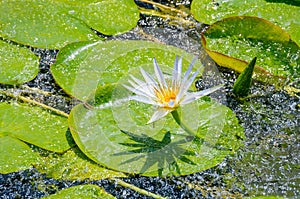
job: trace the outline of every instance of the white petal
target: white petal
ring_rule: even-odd
[[[143,76],[146,82],[146,83],[151,84],[155,84],[153,85],[158,84],[156,82],[151,75],[141,68],[140,69],[141,73]]]
[[[178,58],[177,54],[175,59],[174,66],[174,71],[178,71]]]
[[[185,97],[180,103],[182,105],[190,103],[195,100],[196,100],[204,96],[208,95],[213,92],[214,92],[222,87],[223,87],[223,85],[219,85],[214,87],[213,87],[205,90],[196,92],[190,93],[187,95]]]
[[[196,72],[195,71],[188,81],[185,82],[183,86],[189,88],[193,82],[200,71],[201,67],[199,68],[198,69]]]
[[[141,96],[132,96],[131,95],[130,100],[132,100],[148,104],[158,106],[159,104],[153,100],[152,100],[149,98]]]
[[[167,88],[167,85],[163,74],[155,58],[153,59],[154,67],[155,74],[159,82],[159,84],[166,88]]]
[[[162,118],[172,111],[172,110],[160,108],[158,108],[154,113],[151,118],[147,123],[148,124],[152,123]]]
[[[181,79],[182,67],[182,58],[181,56],[178,62],[177,78],[179,81]]]
[[[123,85],[125,88],[134,93],[138,95],[144,96],[147,97],[152,97],[152,96],[140,89],[138,89],[125,85]]]
[[[140,87],[138,86],[142,84],[137,84],[134,82],[130,80],[128,80],[128,81],[133,88],[138,88]],[[145,84],[144,82],[143,84]]]
[[[175,86],[177,82],[177,79],[178,75],[177,77],[178,69],[178,56],[176,56],[174,64],[174,68],[172,72],[172,85],[174,89],[174,85]]]
[[[130,76],[134,82],[138,85],[146,84],[145,83],[145,82],[137,78],[132,75],[130,75]]]
[[[199,68],[195,73],[194,72],[192,76],[188,81],[182,82],[182,83],[180,87],[180,89],[177,96],[176,96],[178,101],[179,100],[185,95],[185,94],[188,90],[191,85],[195,79],[201,68]]]
[[[174,64],[174,68],[172,74],[172,88],[176,89],[175,88],[177,85],[178,87],[181,81],[182,64],[182,58],[181,56],[179,60],[178,61],[178,56],[176,56],[176,59]]]
[[[155,98],[155,95],[153,90],[153,86],[152,86],[141,81],[141,84],[135,84],[137,83],[130,81],[132,80],[128,80],[128,81],[132,86],[134,88],[144,93],[150,97]],[[127,89],[129,90],[128,87]]]
[[[190,65],[189,66],[188,70],[186,71],[182,81],[183,84],[186,82],[192,70],[193,66],[195,63],[197,59],[197,57],[195,57],[192,61]]]

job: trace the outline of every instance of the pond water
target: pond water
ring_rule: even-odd
[[[149,177],[133,176],[122,180],[167,198],[240,198],[248,196],[267,195],[282,196],[290,198],[297,198],[300,194],[300,170],[299,166],[300,156],[300,97],[289,95],[286,91],[278,90],[271,85],[262,84],[254,81],[251,91],[252,97],[241,101],[232,96],[232,87],[237,75],[234,71],[222,68],[217,68],[212,60],[202,51],[199,34],[202,28],[201,24],[196,28],[187,30],[167,24],[159,18],[151,17],[142,17],[139,23],[141,27],[130,32],[116,37],[112,37],[107,39],[151,39],[179,47],[200,57],[205,66],[211,66],[214,73],[213,79],[218,82],[224,81],[225,89],[218,100],[234,111],[245,130],[246,137],[244,141],[245,146],[241,148],[232,156],[227,157],[222,163],[215,167],[205,171],[181,177]],[[39,198],[47,194],[51,194],[64,188],[80,184],[92,183],[104,187],[106,191],[119,198],[150,198],[134,191],[123,187],[111,180],[89,181],[68,181],[51,179],[33,169],[4,175],[0,175],[0,198]],[[55,84],[49,69],[50,65],[55,62],[57,51],[35,49],[34,51],[40,58],[40,71],[36,79],[26,84],[30,87],[37,88],[55,94],[45,97],[38,94],[28,94],[33,98],[55,108],[68,112],[77,102],[66,98],[66,94]],[[212,79],[199,79],[196,85],[200,90],[209,87]],[[1,97],[1,101],[7,100]]]

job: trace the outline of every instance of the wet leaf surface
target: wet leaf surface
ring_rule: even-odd
[[[87,199],[95,199],[99,198],[108,199],[114,199],[115,197],[108,193],[104,190],[99,187],[95,185],[77,185],[79,186],[74,186],[70,188],[64,189],[52,195],[50,195],[42,198],[47,199],[58,199],[62,198],[67,199],[65,198],[80,199],[84,198]]]
[[[55,154],[46,152],[41,153],[41,157],[39,162],[34,165],[40,172],[45,173],[47,177],[56,179],[65,180],[87,180],[85,179],[93,180],[97,180],[110,178],[115,177],[127,177],[122,173],[118,172],[107,169],[104,168],[92,161],[83,154],[77,147],[73,147],[73,148],[69,150],[63,154]]]
[[[4,41],[0,40],[0,83],[4,84],[17,85],[27,82],[33,79],[38,73],[38,61],[39,63],[38,57],[33,54],[29,49],[15,45],[9,43]]]
[[[51,151],[57,152],[61,152],[65,151],[70,148],[67,138],[66,133],[68,128],[67,123],[67,118],[49,113],[49,112],[38,107],[30,106],[22,104],[16,104],[1,102],[0,107],[1,114],[0,133],[5,132],[8,136],[17,138],[23,141]]]
[[[276,196],[257,196],[253,197],[247,197],[244,199],[286,199],[286,197]]]
[[[69,43],[78,41],[99,40],[99,37],[93,32],[91,28],[95,29],[104,34],[110,35],[124,32],[131,29],[136,26],[136,23],[139,17],[138,11],[134,1],[122,0],[116,0],[110,1],[106,0],[102,1],[67,1],[69,0],[57,1],[46,0],[40,1],[36,0],[32,1],[14,0],[15,1],[6,0],[0,2],[0,12],[5,14],[0,15],[1,26],[0,31],[0,36],[5,38],[25,45],[29,45],[35,47],[53,49],[58,49]]]
[[[292,36],[290,37],[300,45],[300,23],[298,19],[300,18],[300,5],[298,1],[282,1],[260,0],[250,0],[246,1],[236,0],[217,0],[213,1],[209,0],[193,0],[191,7],[191,11],[194,17],[199,21],[208,24],[216,23],[215,22],[224,18],[235,16],[254,16],[262,18],[270,21],[278,25],[285,30]],[[255,28],[252,29],[255,31]]]
[[[73,108],[70,114],[69,121],[70,128],[75,141],[81,150],[90,158],[96,162],[112,169],[129,173],[134,173],[149,176],[156,176],[185,175],[210,168],[220,163],[229,154],[231,154],[239,148],[242,144],[243,130],[239,125],[233,113],[226,107],[214,102],[202,101],[181,107],[181,115],[184,121],[198,133],[194,137],[186,133],[174,120],[170,115],[166,118],[151,125],[146,125],[153,111],[151,106],[135,102],[126,101],[115,106],[103,107],[104,103],[89,109],[83,105],[79,105]],[[116,88],[115,95],[121,98],[112,98],[117,101],[126,96],[126,88]]]
[[[224,19],[213,24],[203,33],[202,42],[207,52],[219,65],[228,67],[237,71],[242,72],[247,64],[246,61],[250,60],[254,57],[257,57],[257,61],[255,69],[255,78],[268,83],[280,85],[286,80],[286,78],[293,80],[299,77],[300,73],[300,48],[296,43],[292,41],[289,35],[281,28],[265,20],[254,17],[233,17]]]
[[[161,60],[161,65],[173,65],[173,61],[176,55],[183,56],[185,64],[187,59],[192,59],[192,55],[188,54],[184,50],[171,46],[143,41],[108,41],[106,42],[87,43],[85,42],[72,44],[63,48],[61,52],[58,55],[56,64],[51,66],[51,71],[57,83],[63,88],[65,92],[81,100],[86,100],[89,98],[93,97],[98,86],[106,86],[109,84],[115,83],[123,76],[128,73],[129,69],[140,67],[152,67],[152,59],[155,57]],[[186,63],[184,70],[189,66]]]
[[[0,172],[1,174],[5,174],[18,171],[20,170],[24,170],[32,167],[32,165],[40,161],[38,154],[34,153],[30,147],[28,145],[21,141],[12,137],[8,136],[9,133],[0,132],[0,155],[1,153],[0,160]]]

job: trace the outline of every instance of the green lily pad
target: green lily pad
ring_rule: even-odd
[[[291,36],[291,38],[299,44],[300,44],[300,21],[298,20],[300,17],[300,11],[299,2],[295,1],[284,1],[272,2],[264,0],[248,0],[247,2],[238,0],[193,0],[191,7],[191,11],[194,17],[199,21],[207,24],[211,24],[224,18],[235,16],[254,16],[266,19],[278,25],[287,31]],[[254,27],[252,32],[256,31]]]
[[[58,49],[69,43],[92,40],[99,40],[99,37],[93,32],[91,28],[95,29],[102,33],[109,35],[127,31],[135,27],[139,16],[137,7],[133,1],[123,0],[81,1],[74,1],[64,0],[60,1],[44,0],[33,0],[29,1],[17,0],[12,1],[8,0],[0,1],[0,11],[7,14],[0,15],[0,36],[5,38],[22,44],[40,48]]]
[[[238,138],[243,137],[243,132],[232,112],[227,108],[212,102],[206,102],[190,104],[180,110],[185,119],[198,136],[205,137],[205,141],[197,139],[191,139],[170,116],[152,125],[145,125],[153,111],[151,106],[126,100],[130,92],[121,85],[127,82],[129,74],[136,75],[140,74],[138,67],[142,67],[153,74],[153,56],[157,59],[166,76],[170,77],[175,56],[179,55],[183,56],[183,71],[185,71],[192,60],[193,56],[178,48],[149,42],[137,41],[107,41],[109,42],[85,43],[78,43],[67,46],[61,51],[56,64],[51,67],[51,71],[59,85],[70,94],[89,103],[84,105],[79,105],[72,109],[69,119],[69,126],[73,137],[76,143],[86,156],[99,164],[112,169],[128,173],[136,173],[148,176],[165,175],[184,175],[210,168],[220,163],[226,155],[230,154],[242,144]],[[195,68],[201,67],[200,63],[196,62]]]
[[[78,18],[85,22],[88,26],[106,35],[112,35],[122,33],[127,31],[135,27],[139,18],[139,13],[138,8],[134,0],[95,0],[81,1],[63,0],[64,6],[63,10],[68,10],[68,14],[75,18]],[[61,5],[61,1],[55,2],[57,6]]]
[[[247,197],[244,199],[288,199],[286,197],[280,196],[256,196],[252,197]]]
[[[99,198],[104,199],[114,199],[115,197],[108,193],[103,189],[95,185],[77,185],[79,186],[75,186],[65,189],[64,189],[52,195],[50,195],[42,198],[47,199],[83,199],[81,198],[90,199],[95,199]]]
[[[0,135],[0,172],[1,174],[5,174],[18,171],[20,170],[24,170],[32,167],[32,165],[40,161],[38,154],[34,153],[30,147],[28,145],[21,141],[12,137],[4,135],[5,134],[10,134],[8,133],[1,132]]]
[[[109,178],[114,177],[126,177],[126,175],[122,173],[107,169],[100,166],[85,156],[77,147],[73,147],[72,149],[68,151],[61,155],[57,154],[51,154],[43,155],[38,163],[34,165],[41,173],[45,173],[48,177],[57,179],[68,180],[87,180],[85,179],[93,180],[97,180]]]
[[[193,56],[187,53],[183,50],[175,47],[144,41],[109,41],[105,42],[88,43],[87,42],[71,44],[62,49],[57,56],[57,62],[51,66],[51,71],[56,81],[63,89],[67,93],[81,100],[85,101],[90,98],[90,96],[94,94],[98,86],[105,86],[108,84],[116,83],[124,74],[127,74],[130,68],[139,67],[153,67],[152,60],[155,57],[161,61],[161,65],[173,65],[174,59],[176,55],[183,56],[184,71],[188,66],[187,60],[192,61]]]
[[[250,60],[254,57],[257,57],[256,66],[254,70],[254,78],[267,82],[278,85],[282,84],[288,78],[292,80],[298,78],[300,75],[300,48],[296,43],[292,41],[288,33],[279,27],[263,19],[255,17],[232,17],[224,19],[213,24],[202,34],[202,42],[206,51],[219,65],[231,68],[239,72],[242,72],[247,64],[246,60]]]
[[[67,118],[50,113],[38,107],[31,106],[20,104],[16,104],[0,103],[1,118],[0,123],[0,133],[5,132],[8,136],[17,138],[28,143],[32,144],[44,149],[56,152],[61,152],[65,151],[70,147],[68,143],[66,134],[68,127]]]
[[[145,125],[153,113],[153,107],[145,104],[132,101],[122,100],[131,94],[122,86],[123,80],[115,87],[110,103],[102,103],[91,108],[88,108],[83,105],[78,105],[72,109],[69,119],[69,124],[74,140],[82,151],[91,159],[100,164],[112,169],[128,173],[133,173],[148,176],[156,176],[185,175],[208,169],[220,163],[227,155],[231,154],[242,145],[243,131],[231,110],[224,106],[209,100],[203,100],[183,106],[179,111],[183,120],[196,132],[194,137],[186,133],[175,121],[169,114],[164,118],[150,125]],[[133,68],[129,74],[134,74],[139,70]]]
[[[39,70],[38,67],[38,61],[39,63],[38,57],[33,54],[29,49],[10,44],[1,40],[0,41],[0,83],[13,85],[20,84],[27,82],[35,78]]]

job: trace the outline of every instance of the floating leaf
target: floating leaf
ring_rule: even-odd
[[[68,143],[66,133],[68,128],[67,123],[67,118],[52,114],[38,107],[24,105],[22,104],[16,104],[0,103],[1,118],[0,123],[0,132],[5,132],[8,136],[17,138],[28,143],[35,145],[44,149],[57,152],[61,152],[65,151],[70,147]]]
[[[10,44],[1,40],[0,41],[0,83],[13,85],[17,84],[21,84],[29,81],[33,79],[37,75],[38,71],[38,57],[33,54],[29,49]]]
[[[83,44],[77,43],[65,47],[58,56],[58,62],[51,69],[52,73],[59,84],[66,92],[82,100],[88,100],[90,110],[83,105],[79,105],[72,109],[69,119],[69,124],[74,140],[79,147],[89,158],[98,163],[114,170],[151,176],[160,175],[184,175],[213,167],[222,161],[226,155],[230,154],[239,147],[241,143],[237,138],[237,134],[243,135],[242,130],[229,109],[216,103],[202,102],[200,106],[196,104],[190,104],[181,110],[181,114],[186,116],[188,123],[195,131],[199,128],[199,136],[207,138],[204,145],[201,140],[192,141],[170,116],[165,120],[159,121],[152,125],[145,125],[153,111],[152,107],[138,103],[126,101],[130,92],[121,85],[128,81],[128,74],[138,75],[140,66],[153,74],[153,56],[157,59],[165,75],[169,77],[172,72],[173,61],[176,55],[183,56],[183,70],[187,69],[189,64],[192,60],[193,56],[178,48],[149,42],[135,41],[109,41],[107,42],[87,43]],[[202,66],[196,61],[195,68]],[[194,119],[199,117],[199,121]]]
[[[211,25],[202,35],[202,41],[207,52],[219,65],[231,68],[239,72],[242,72],[247,64],[244,60],[250,60],[254,57],[257,57],[257,63],[260,67],[255,66],[254,73],[254,77],[262,81],[280,85],[287,78],[293,79],[299,77],[300,73],[300,48],[296,43],[292,41],[287,33],[279,27],[265,20],[255,17],[231,17],[217,22]]]
[[[130,68],[139,67],[152,67],[152,59],[155,57],[161,60],[161,65],[173,65],[173,61],[176,55],[183,56],[186,69],[187,67],[186,59],[192,59],[192,55],[190,55],[181,49],[175,47],[144,41],[109,41],[103,42],[89,43],[87,42],[71,44],[62,49],[58,54],[56,64],[51,66],[51,71],[57,83],[69,94],[77,98],[85,101],[92,95],[93,95],[98,86],[104,86],[107,84],[115,83],[125,74],[127,74]]]
[[[252,197],[247,197],[244,199],[288,199],[286,197],[280,196],[256,196]]]
[[[125,32],[135,27],[139,18],[139,12],[134,0],[104,0],[76,1],[64,0],[64,6],[63,11],[67,10],[70,15],[75,18],[79,18],[85,22],[88,26],[104,34],[108,35],[112,35]],[[57,6],[61,5],[61,2],[56,2]]]
[[[81,198],[90,199],[95,199],[99,198],[104,199],[114,199],[115,197],[108,193],[103,189],[95,185],[77,185],[79,186],[75,186],[68,188],[64,189],[52,195],[50,195],[42,198],[47,199],[83,199]]]
[[[0,160],[0,172],[1,174],[5,174],[18,171],[20,170],[24,170],[32,167],[32,165],[39,162],[40,160],[38,154],[34,153],[30,147],[28,145],[21,141],[6,135],[10,133],[0,132],[0,155],[1,153]]]
[[[76,147],[72,148],[72,149],[61,155],[57,154],[52,154],[44,155],[38,163],[34,165],[40,172],[45,173],[49,177],[57,179],[70,180],[87,180],[85,179],[93,180],[97,180],[114,177],[124,177],[126,176],[122,173],[103,168],[88,158]]]
[[[277,24],[288,32],[291,36],[293,40],[300,44],[300,21],[298,20],[300,17],[300,11],[299,2],[295,1],[278,1],[272,2],[264,0],[247,0],[247,2],[238,0],[193,0],[191,7],[191,11],[196,19],[201,22],[208,24],[211,24],[215,22],[224,18],[235,16],[254,16],[258,17],[263,18]],[[254,27],[250,32],[256,31]]]
[[[69,119],[69,124],[74,140],[82,151],[90,158],[96,162],[112,169],[128,173],[135,173],[147,176],[168,175],[185,175],[210,168],[222,162],[226,155],[231,154],[241,145],[241,139],[243,135],[242,129],[234,115],[228,108],[214,102],[206,101],[201,101],[186,105],[180,109],[181,115],[183,119],[197,134],[195,139],[185,132],[174,120],[169,113],[166,117],[150,125],[145,125],[153,113],[153,109],[151,106],[132,101],[122,101],[125,96],[129,94],[122,85],[118,85],[114,91],[112,106],[108,102],[89,109],[82,105],[78,105],[72,109]],[[198,136],[205,139],[197,139]]]
[[[67,11],[60,10],[61,6],[58,7],[49,1],[36,1],[38,0],[30,1],[15,0],[15,1],[6,0],[0,2],[0,11],[7,14],[0,15],[1,26],[0,31],[0,36],[22,44],[40,48],[48,48],[53,49],[62,47],[68,43],[87,40],[96,40],[98,38],[88,26],[83,22],[69,15]]]
[[[92,28],[109,35],[127,31],[135,27],[139,16],[137,8],[133,0],[122,0],[82,1],[71,1],[65,0],[61,1],[43,0],[33,0],[29,1],[19,0],[5,0],[0,2],[0,12],[5,14],[0,15],[0,36],[19,43],[40,48],[58,49],[69,43],[80,41],[97,40],[100,38],[90,29]]]

